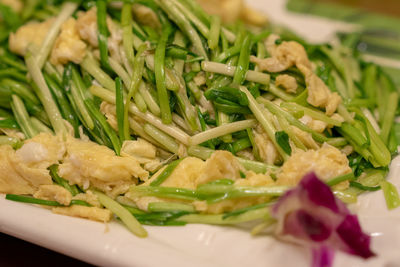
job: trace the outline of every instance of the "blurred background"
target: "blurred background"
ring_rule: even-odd
[[[313,0],[314,2],[318,2],[333,3],[345,5],[353,7],[361,8],[368,11],[380,13],[388,15],[400,17],[400,1],[398,0],[385,0],[381,1],[373,0]]]

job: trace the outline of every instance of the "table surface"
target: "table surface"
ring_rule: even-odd
[[[0,266],[4,266],[8,267],[15,266],[28,266],[32,267],[41,266],[61,266],[88,267],[93,266],[88,264],[69,257],[46,249],[42,247],[34,245],[30,243],[4,234],[0,233],[0,249],[1,253],[0,262]]]
[[[0,262],[0,266],[63,266],[86,267],[90,267],[91,265],[69,257],[19,239],[0,233],[0,249],[1,253]],[[369,0],[347,1],[341,0],[323,0],[326,2],[335,2],[349,4],[353,6],[360,6],[371,11],[371,10],[396,16],[400,16],[400,2],[397,0],[389,0],[383,6],[381,1]],[[22,258],[21,255],[25,255]]]

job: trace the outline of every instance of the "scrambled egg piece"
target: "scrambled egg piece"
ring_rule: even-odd
[[[181,188],[194,189],[197,187],[198,183],[199,174],[203,173],[205,168],[206,163],[200,159],[192,157],[188,157],[181,161],[172,173],[162,184],[162,186],[171,187],[177,187]]]
[[[240,171],[245,171],[238,161],[233,155],[233,154],[227,151],[215,151],[209,159],[206,160],[204,168],[202,172],[197,181],[197,185],[199,185],[210,182],[216,180],[226,178],[234,180],[241,179]]]
[[[83,60],[86,55],[86,44],[80,38],[76,25],[76,20],[73,18],[69,18],[61,27],[61,31],[54,44],[51,54],[50,58],[50,62],[54,65],[65,64],[71,61],[78,64]]]
[[[126,192],[129,188],[129,186],[137,182],[137,178],[144,179],[148,179],[148,174],[133,157],[127,155],[120,157],[116,156],[112,150],[104,146],[99,145],[93,142],[82,141],[68,136],[66,143],[67,151],[67,155],[64,159],[63,163],[59,165],[59,175],[73,184],[77,184],[86,188],[91,185],[112,196],[118,195]]]
[[[36,47],[40,47],[49,30],[55,19],[51,18],[43,22],[31,22],[25,25],[20,27],[15,33],[11,33],[9,39],[9,49],[14,53],[24,56],[27,52],[28,48],[31,44],[35,45]]]
[[[320,179],[326,181],[332,178],[349,173],[352,171],[349,165],[346,155],[336,148],[328,144],[324,143],[321,149],[304,151],[300,150],[295,153],[285,162],[277,176],[278,177],[277,182],[278,185],[284,185],[293,186],[297,184],[305,174],[314,171]],[[345,188],[348,187],[348,181],[341,185]]]
[[[65,149],[59,137],[43,133],[31,139],[26,141],[24,145],[19,150],[15,151],[9,145],[0,146],[0,192],[4,193],[21,194],[32,194],[42,185],[52,185],[52,180],[47,168],[56,163],[61,159],[65,151]]]
[[[0,0],[0,3],[6,5],[10,7],[17,13],[21,12],[24,6],[23,2],[20,0]]]
[[[335,92],[331,92],[325,84],[312,70],[311,62],[309,60],[306,52],[303,46],[295,41],[283,42],[279,46],[275,42],[279,39],[279,35],[272,34],[265,40],[265,45],[271,57],[263,59],[251,56],[251,62],[256,63],[260,69],[275,73],[283,71],[293,66],[295,66],[301,71],[304,76],[308,92],[307,102],[313,106],[325,108],[326,114],[331,115],[334,113],[341,102],[341,97]]]
[[[89,43],[92,47],[97,48],[98,46],[98,40],[97,11],[97,7],[93,7],[86,12],[78,12],[77,27],[79,34],[81,38]],[[122,32],[120,28],[113,22],[111,18],[107,16],[106,21],[108,29],[110,33],[110,37],[107,38],[107,43],[111,56],[116,58],[119,62],[120,60],[119,46],[122,41]]]
[[[61,204],[67,206],[69,205],[72,199],[72,196],[70,192],[63,187],[58,185],[42,185],[38,187],[40,188],[32,195],[36,198],[47,200],[56,201]]]
[[[234,185],[239,186],[266,186],[274,184],[274,182],[272,178],[267,174],[264,174],[256,173],[252,171],[247,171],[246,174],[246,178],[244,179],[239,179],[235,181]]]
[[[303,46],[295,41],[283,42],[279,45],[276,45],[276,41],[280,39],[279,35],[272,34],[266,39],[265,44],[267,50],[271,57],[263,59],[260,59],[254,56],[251,56],[251,62],[256,63],[261,70],[265,70],[269,72],[281,72],[295,65],[297,66],[301,65],[307,68],[311,68],[311,64],[309,60],[306,52]]]
[[[13,163],[12,159],[16,157],[14,151],[11,146],[0,146],[0,193],[23,194],[31,194],[35,191],[35,187],[32,183],[29,178],[34,179],[38,177],[27,177],[27,179],[19,173]],[[45,184],[51,184],[51,178],[48,179],[40,177],[39,179],[42,181],[44,180]]]
[[[322,121],[313,119],[313,118],[307,115],[305,115],[298,120],[302,122],[302,123],[306,125],[313,130],[319,133],[322,133],[328,126],[328,124]]]
[[[278,88],[278,86],[282,86],[288,93],[296,93],[297,87],[298,87],[297,82],[295,78],[289,75],[285,74],[281,75],[279,75],[276,77],[275,84]]]
[[[102,222],[109,222],[112,218],[112,212],[106,209],[104,209],[96,207],[90,207],[75,205],[73,205],[69,207],[54,207],[52,210],[53,213],[64,215],[83,218]]]
[[[52,165],[57,163],[63,159],[64,154],[66,153],[66,148],[62,136],[55,136],[49,133],[41,133],[34,137],[25,141],[23,146],[18,150],[16,151],[16,155],[23,161],[31,166],[34,166],[40,168],[47,168]]]
[[[273,164],[279,160],[280,158],[279,154],[275,146],[268,136],[266,132],[264,130],[260,125],[258,125],[253,133],[254,133],[254,138],[255,144],[259,153],[259,155],[262,161],[269,164]]]
[[[225,23],[233,23],[240,18],[247,23],[252,25],[261,26],[266,24],[267,20],[266,16],[256,10],[247,7],[243,0],[196,0],[203,8],[207,13],[220,16]]]
[[[151,9],[150,8],[140,4],[135,3],[134,5],[133,3],[132,9],[135,19],[141,23],[141,24],[149,26],[157,29],[161,28],[161,24],[158,18],[156,13]]]
[[[154,145],[141,138],[136,139],[138,140],[132,141],[126,141],[122,144],[121,153],[124,153],[133,157],[141,164],[143,165],[144,169],[152,172],[156,170],[160,167],[162,163],[160,159],[156,157],[157,155],[157,149]]]
[[[84,193],[80,193],[72,197],[73,200],[80,200],[85,201],[95,207],[101,207],[100,201],[99,203],[97,196],[90,190],[88,190]]]
[[[134,156],[143,157],[147,158],[152,159],[156,158],[156,153],[157,151],[155,146],[143,139],[139,138],[137,140],[133,141],[126,141],[124,142],[122,147],[122,151],[130,155]]]
[[[298,67],[305,77],[306,85],[307,85],[308,93],[307,102],[316,107],[324,107],[327,115],[332,115],[336,110],[342,100],[338,93],[330,91],[326,84],[310,69],[303,66],[298,66]]]

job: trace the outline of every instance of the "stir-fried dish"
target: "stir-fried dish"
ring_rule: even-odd
[[[363,233],[356,217],[349,212],[344,203],[355,203],[359,194],[383,189],[389,209],[400,205],[396,188],[386,180],[389,163],[398,150],[400,127],[394,120],[398,112],[398,92],[390,78],[379,66],[363,61],[346,43],[333,45],[310,44],[286,30],[267,23],[264,16],[244,5],[242,1],[198,1],[209,13],[193,0],[81,1],[4,1],[0,2],[0,131],[0,192],[11,200],[42,205],[55,213],[107,222],[117,217],[136,235],[143,237],[148,234],[142,225],[184,225],[188,223],[231,225],[252,221],[252,233],[273,233],[280,238],[311,246],[315,253],[314,262],[326,267],[333,248],[366,258],[374,255],[369,249],[370,237]]]

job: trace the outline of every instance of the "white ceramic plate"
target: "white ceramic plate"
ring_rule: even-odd
[[[190,225],[183,227],[147,227],[149,238],[139,239],[131,234],[116,221],[107,225],[86,220],[53,214],[48,210],[30,205],[5,200],[4,196],[0,196],[0,231],[56,251],[96,265],[109,266],[138,266],[143,267],[168,266],[228,266],[232,267],[247,266],[295,267],[310,266],[310,253],[305,249],[278,242],[267,236],[252,237],[247,231],[231,227],[222,227],[203,225]],[[400,243],[400,209],[388,212],[381,192],[375,192],[361,197],[358,205],[352,208],[358,212],[363,229],[373,235],[372,246],[378,257],[365,261],[339,253],[335,260],[335,267],[399,267],[400,257],[398,250]],[[283,8],[284,0],[261,1],[252,0],[249,4],[269,14],[271,19],[288,26],[312,41],[324,41],[333,36],[334,30],[348,25],[311,18],[305,16],[288,14]],[[392,162],[390,180],[399,187],[400,183],[400,158]]]

